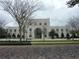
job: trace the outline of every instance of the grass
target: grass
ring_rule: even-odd
[[[32,42],[32,45],[62,45],[75,44],[79,44],[79,40],[32,40],[31,44]]]
[[[31,42],[21,41],[0,41],[0,45],[31,45]]]
[[[36,39],[32,40],[32,42],[69,42],[74,41],[72,42],[77,41],[79,41],[79,40],[72,40],[60,39],[55,39],[57,40],[53,39],[45,39],[47,40],[39,39],[34,40]]]
[[[79,44],[79,42],[39,42],[41,43],[37,42],[32,42],[32,45],[63,45],[74,44]]]
[[[50,39],[45,40],[41,39],[33,39],[33,40],[28,42],[26,41],[20,41],[22,42],[18,41],[0,41],[0,45],[64,45],[75,44],[79,44],[79,40],[66,40],[62,39],[58,40]]]

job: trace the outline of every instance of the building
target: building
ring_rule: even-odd
[[[33,39],[38,38],[36,39],[43,38],[51,38],[49,34],[52,30],[54,30],[58,37],[61,38],[62,36],[66,37],[67,33],[68,35],[70,30],[69,27],[65,26],[50,26],[50,19],[49,18],[47,19],[33,19],[32,23],[29,25],[28,30],[26,27],[27,30],[26,34],[27,32],[27,38],[32,38]],[[8,33],[12,36],[15,36],[16,38],[19,37],[19,28],[17,27],[7,27],[7,28]],[[23,34],[22,35],[23,37]],[[55,37],[56,37],[56,36],[55,35]]]

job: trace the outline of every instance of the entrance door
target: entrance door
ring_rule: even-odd
[[[40,28],[36,28],[34,32],[35,34],[35,38],[40,38],[38,39],[42,38],[42,32]]]

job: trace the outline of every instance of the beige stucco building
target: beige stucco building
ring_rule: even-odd
[[[49,35],[49,34],[52,30],[56,31],[54,32],[57,33],[60,38],[62,33],[64,34],[64,37],[66,37],[66,34],[69,33],[70,30],[69,27],[65,26],[50,26],[50,19],[48,18],[46,19],[33,19],[33,22],[29,25],[28,30],[26,27],[27,31],[26,34],[27,32],[27,37],[30,38],[35,38],[33,39],[38,38],[51,38]],[[7,27],[8,34],[9,32],[11,36],[14,35],[16,36],[16,39],[19,35],[19,28],[17,27]],[[43,33],[44,33],[44,34],[43,35]],[[22,35],[23,35],[23,34],[22,33]]]

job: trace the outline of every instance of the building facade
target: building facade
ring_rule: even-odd
[[[61,37],[63,34],[65,38],[67,34],[69,34],[70,29],[68,28],[70,27],[64,26],[50,26],[50,19],[33,19],[32,23],[30,24],[28,28],[26,28],[27,30],[27,32],[25,32],[28,39],[29,38],[35,39],[36,37],[36,39],[47,38],[47,39],[51,38],[49,34],[51,34],[49,33],[53,31],[52,30],[56,33],[58,37]],[[14,35],[16,38],[19,37],[19,27],[8,27],[6,28],[8,32],[12,37]],[[53,34],[54,33],[52,33],[52,34]],[[23,37],[23,34],[22,35]],[[56,37],[56,36],[55,35],[55,37]]]

